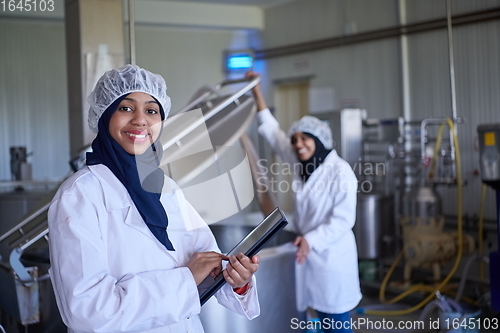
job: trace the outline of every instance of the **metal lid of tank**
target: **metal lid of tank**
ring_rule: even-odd
[[[230,169],[242,161],[245,156],[244,151],[232,146],[241,136],[250,124],[255,112],[253,98],[247,95],[243,95],[239,98],[237,103],[233,103],[223,109],[173,145],[164,150],[163,158],[160,166],[181,186],[192,185],[198,181],[194,180],[205,172],[212,173],[215,167],[220,174],[228,171],[220,169]],[[161,140],[164,142],[175,136],[189,122],[204,115],[211,110],[212,105],[216,105],[228,96],[214,98],[199,106],[202,111],[197,114],[187,115],[183,114],[174,116],[178,118],[165,124]],[[232,154],[226,154],[229,150]]]

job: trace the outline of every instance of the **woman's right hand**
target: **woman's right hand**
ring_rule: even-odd
[[[222,254],[212,251],[210,252],[200,252],[194,253],[192,257],[189,260],[186,265],[190,270],[194,278],[197,285],[199,285],[209,274],[213,277],[217,276],[222,270],[222,260],[228,260],[229,258]]]
[[[252,71],[249,71],[245,73],[245,78],[249,78],[253,79],[253,78],[261,76],[256,72]],[[252,88],[252,93],[257,94],[255,93],[260,93],[260,81],[257,85]]]
[[[257,107],[257,111],[259,111],[263,110],[267,108],[267,105],[262,94],[261,89],[261,84],[259,83],[254,87],[253,86],[252,91]],[[256,72],[250,71],[245,74],[246,79],[247,78],[252,78],[252,79],[259,76],[260,75]]]

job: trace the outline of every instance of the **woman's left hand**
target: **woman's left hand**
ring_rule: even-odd
[[[224,277],[227,282],[234,288],[239,288],[245,286],[251,279],[254,273],[258,270],[260,259],[258,255],[253,256],[251,259],[242,253],[238,253],[235,257],[234,255],[229,256],[229,262],[223,272]]]

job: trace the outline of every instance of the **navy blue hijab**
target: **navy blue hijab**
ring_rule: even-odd
[[[141,155],[132,155],[127,153],[112,137],[109,132],[109,126],[110,120],[120,103],[128,94],[119,98],[110,105],[101,116],[98,123],[98,133],[92,144],[92,152],[86,154],[86,165],[102,164],[107,166],[126,188],[140,214],[148,227],[158,240],[170,251],[175,250],[167,235],[168,217],[160,201],[161,192],[164,182],[164,175],[162,170],[158,167],[161,160],[163,150],[158,140],[154,143]],[[159,102],[162,121],[165,117],[162,106]]]

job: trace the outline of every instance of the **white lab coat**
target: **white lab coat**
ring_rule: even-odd
[[[59,189],[53,200],[48,213],[51,268],[50,275],[61,315],[70,332],[122,332],[201,333],[203,329],[198,316],[200,305],[196,283],[190,271],[185,265],[194,252],[219,251],[213,235],[205,223],[185,198],[173,180],[166,178],[164,190],[161,199],[168,215],[169,223],[167,230],[175,251],[168,251],[155,237],[144,222],[126,189],[105,165],[93,165],[85,168],[72,175]],[[255,279],[246,295],[240,296],[234,293],[230,285],[226,284],[216,295],[219,302],[228,308],[251,319],[259,315],[260,310],[258,302]]]
[[[300,164],[291,146],[290,139],[279,127],[278,122],[266,108],[256,114],[260,125],[258,129],[259,133],[265,137],[275,152],[279,154],[285,163],[290,163],[296,170],[292,186],[294,194],[294,226],[297,233],[304,236],[310,245],[311,250],[304,264],[296,264],[296,281],[297,307],[299,311],[304,311],[309,307],[327,313],[342,313],[352,310],[361,300],[361,295],[358,272],[357,250],[354,235],[352,231],[355,221],[356,213],[357,179],[349,164],[338,156],[334,149],[330,152],[323,163],[313,172],[307,182],[303,183],[299,172]]]

